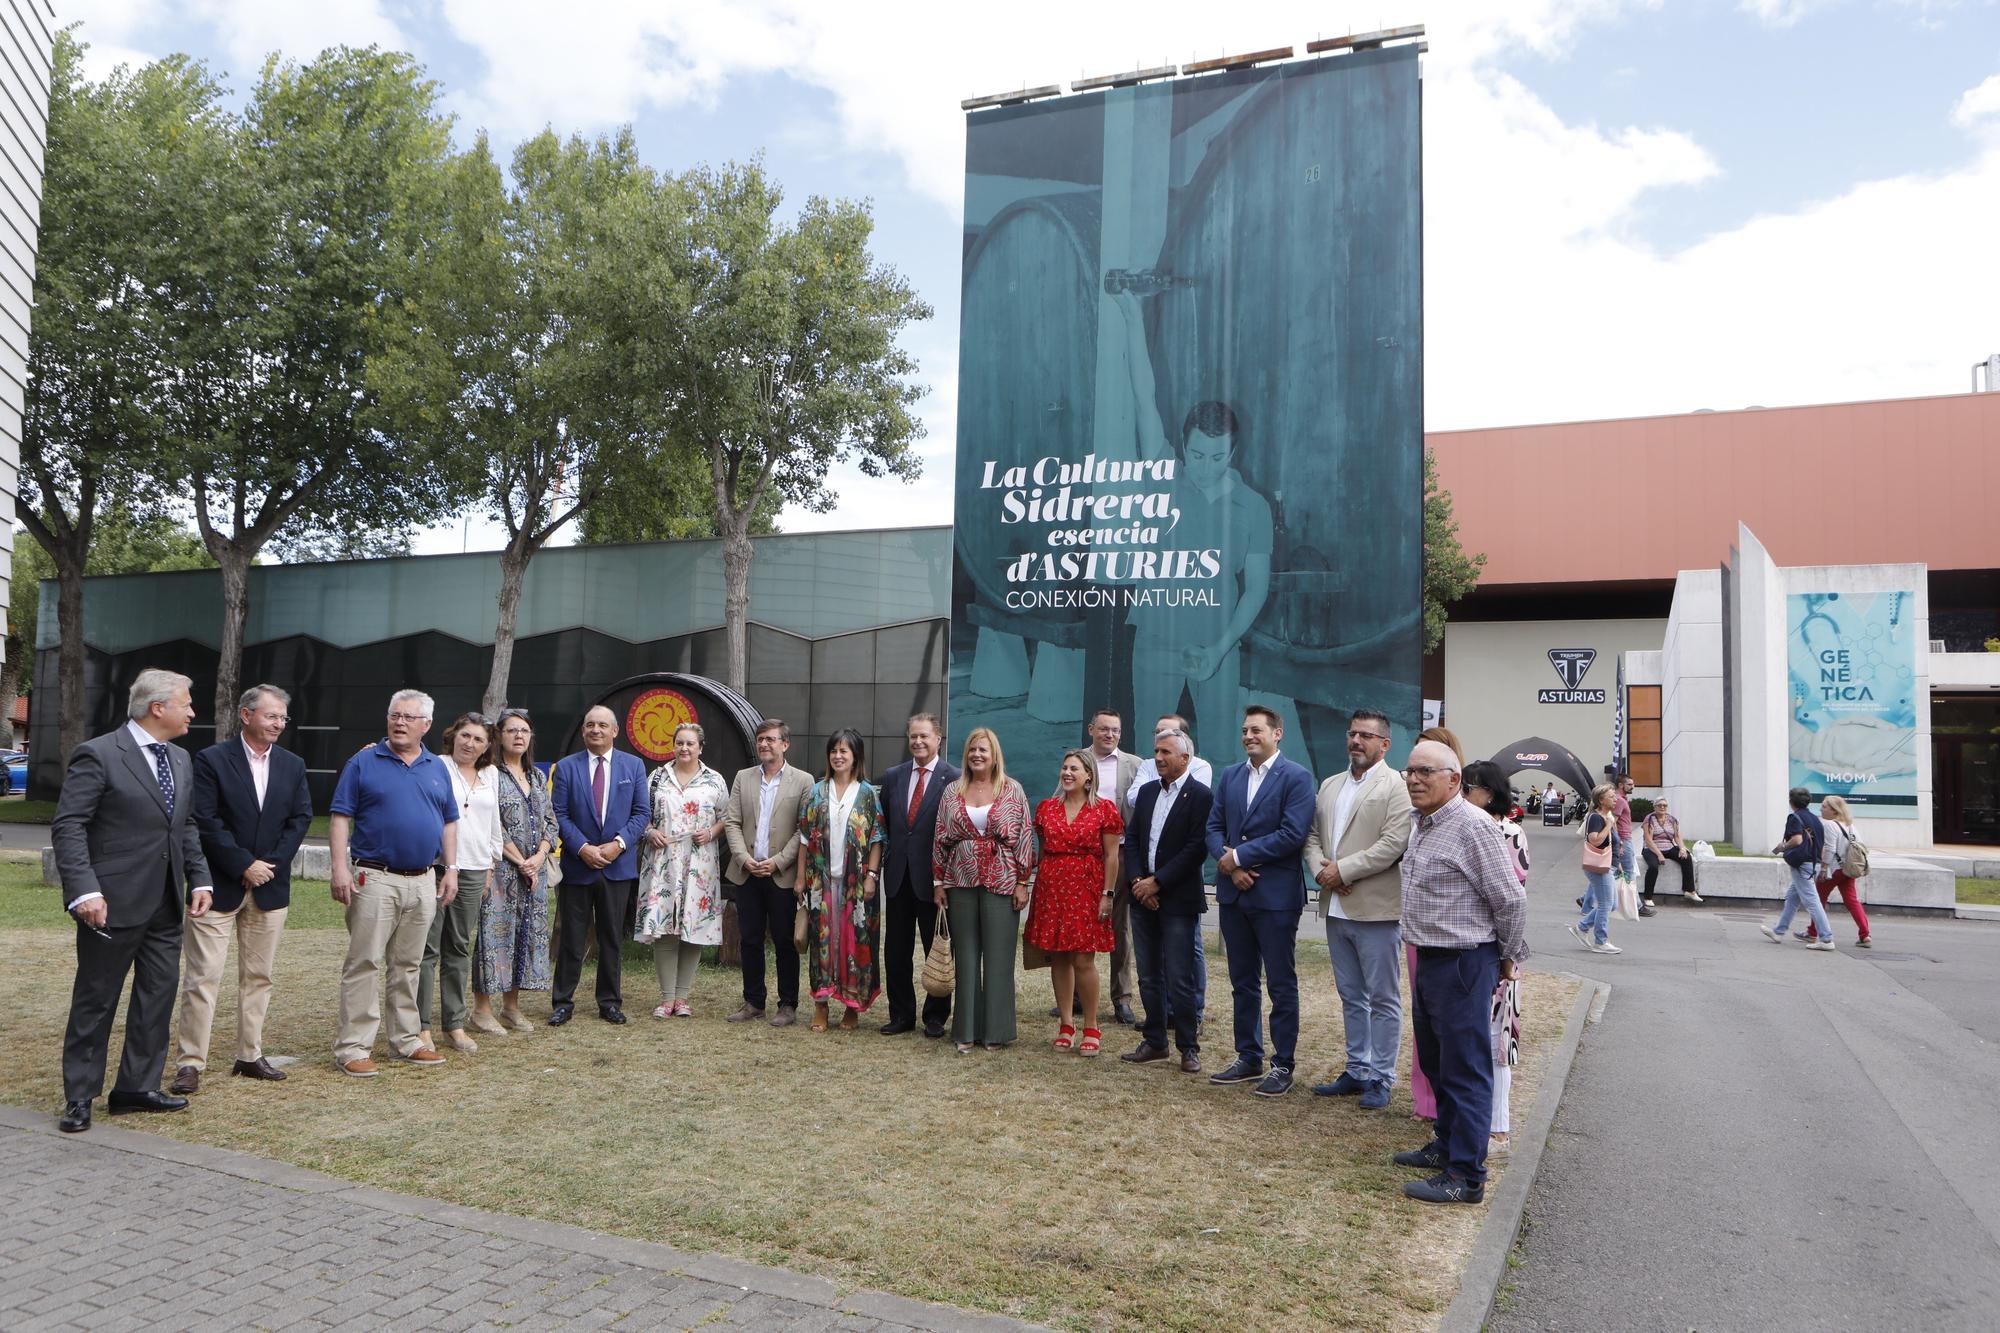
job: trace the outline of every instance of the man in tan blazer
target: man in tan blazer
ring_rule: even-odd
[[[740,930],[744,1004],[726,1021],[745,1022],[765,1016],[764,940],[768,934],[774,945],[778,1008],[769,1023],[780,1028],[795,1023],[799,988],[799,955],[794,941],[795,889],[799,844],[798,821],[802,804],[814,781],[808,773],[787,763],[790,729],[780,718],[761,720],[754,739],[759,764],[735,774],[724,827],[729,856],[724,879],[734,887]]]
[[[1401,1023],[1398,978],[1402,951],[1400,862],[1411,836],[1411,803],[1402,777],[1384,761],[1392,738],[1388,717],[1370,708],[1353,712],[1346,737],[1350,769],[1326,780],[1318,789],[1313,822],[1303,850],[1305,869],[1319,884],[1329,949],[1344,1013],[1348,1065],[1338,1078],[1313,1089],[1320,1096],[1359,1095],[1364,1109],[1386,1108],[1393,1083]]]

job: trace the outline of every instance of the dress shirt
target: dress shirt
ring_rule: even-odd
[[[149,747],[159,744],[171,744],[156,739],[135,721],[128,720],[127,727],[128,733],[139,747],[150,768],[154,766],[154,753]],[[102,893],[94,891],[80,895],[68,903],[65,910],[72,911],[82,903],[103,897]],[[212,892],[212,885],[204,884],[195,887],[194,892]],[[177,789],[175,798],[177,806],[185,799],[185,795]]]
[[[1246,811],[1253,805],[1267,775],[1279,755],[1279,751],[1274,749],[1270,757],[1261,765],[1250,763],[1248,769],[1245,802]]]
[[[1373,764],[1358,777],[1350,770],[1347,781],[1336,801],[1330,847],[1325,848],[1329,861],[1337,861],[1338,849],[1361,793],[1373,770]],[[1326,896],[1327,915],[1345,920],[1347,916],[1342,901],[1342,895],[1334,893]]]
[[[1405,940],[1418,947],[1464,949],[1497,939],[1503,959],[1519,961],[1530,955],[1525,938],[1526,896],[1500,828],[1490,816],[1461,799],[1453,799],[1431,814],[1417,816],[1402,864],[1402,929]]]
[[[1118,756],[1115,749],[1111,755],[1096,757],[1097,779],[1096,795],[1111,801],[1114,805],[1118,804],[1116,783],[1118,762]]]
[[[1175,796],[1182,789],[1188,775],[1184,772],[1182,777],[1171,782],[1163,781],[1153,809],[1148,839],[1148,866],[1150,871],[1156,871],[1158,858],[1157,849]]]
[[[615,779],[612,759],[613,751],[608,750],[601,756],[587,752],[592,768],[586,776],[588,784],[595,785],[595,766],[602,764],[604,771],[604,797],[596,803],[595,814],[601,830],[604,825],[609,798]],[[622,851],[627,845],[623,836],[619,834],[613,838]]]
[[[1126,793],[1124,805],[1128,810],[1134,807],[1140,789],[1147,783],[1158,780],[1159,776],[1155,759],[1149,757],[1143,759]],[[1182,780],[1189,778],[1212,790],[1214,785],[1212,767],[1207,761],[1197,756],[1189,756],[1189,764]]]
[[[770,858],[770,826],[784,771],[782,764],[776,776],[766,776],[763,769],[759,767],[759,789],[757,823],[753,844],[753,860],[763,861]]]
[[[828,783],[829,810],[828,816],[830,823],[829,836],[828,873],[830,880],[838,881],[845,871],[846,845],[849,821],[861,786],[860,779],[851,781],[844,795],[835,793],[832,781]]]
[[[253,781],[257,804],[261,810],[265,801],[269,778],[270,746],[260,752],[246,739],[240,737]]]

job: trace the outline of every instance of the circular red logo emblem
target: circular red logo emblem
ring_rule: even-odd
[[[684,723],[699,722],[697,711],[689,699],[679,692],[664,687],[643,691],[628,708],[625,729],[629,744],[642,756],[654,762],[664,762],[672,758],[675,730]]]

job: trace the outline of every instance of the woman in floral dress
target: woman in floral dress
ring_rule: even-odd
[[[673,761],[654,770],[649,789],[652,817],[641,854],[635,939],[651,945],[663,1002],[652,1012],[655,1018],[692,1017],[689,998],[703,946],[722,942],[721,843],[729,797],[723,776],[700,761],[706,733],[691,721],[675,730]]]
[[[1036,887],[1023,939],[1049,953],[1060,1024],[1053,1047],[1095,1057],[1101,1049],[1102,1035],[1096,1024],[1099,982],[1095,956],[1113,950],[1111,915],[1119,865],[1119,843],[1125,827],[1115,805],[1096,794],[1096,763],[1088,750],[1069,750],[1061,763],[1057,795],[1041,802],[1034,817],[1040,852]],[[1080,1009],[1084,1025],[1080,1043],[1073,1020]]]
[[[533,1025],[519,1009],[519,992],[550,989],[549,883],[552,872],[552,850],[559,836],[549,787],[532,758],[533,729],[527,711],[509,708],[499,713],[498,807],[502,831],[501,852],[482,901],[478,940],[475,954],[473,1028],[488,1033],[531,1030]],[[490,1007],[494,995],[503,996],[503,1009],[497,1020]]]
[[[814,1003],[813,1032],[827,1031],[831,1003],[842,1005],[841,1028],[851,1030],[880,993],[878,864],[887,838],[876,789],[866,781],[864,741],[853,729],[840,729],[828,741],[825,775],[806,796],[799,818],[799,887],[808,912],[809,976]]]

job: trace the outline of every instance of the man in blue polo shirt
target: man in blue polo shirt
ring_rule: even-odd
[[[379,1071],[372,1057],[386,991],[389,1046],[394,1057],[420,1069],[441,1066],[446,1058],[423,1044],[416,1000],[419,969],[434,912],[456,896],[456,822],[460,811],[444,760],[424,749],[422,741],[432,722],[435,704],[427,694],[405,689],[391,697],[386,739],[354,756],[343,769],[332,800],[329,835],[333,899],[345,906],[350,944],[343,969],[335,1060],[343,1074],[373,1078]],[[441,881],[433,878],[432,865],[446,866]]]

